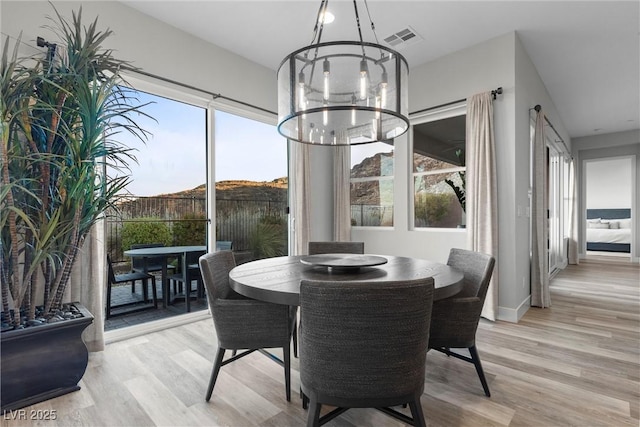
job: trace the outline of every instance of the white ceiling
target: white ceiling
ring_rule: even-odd
[[[410,26],[424,39],[399,50],[413,67],[515,30],[536,67],[571,137],[576,137],[640,129],[640,1],[426,1],[368,0],[368,6],[380,43],[385,37]],[[295,49],[310,44],[320,0],[256,1],[165,1],[126,0],[122,2],[146,14],[267,67],[276,70],[284,57]],[[329,2],[329,8],[336,17],[334,23],[325,26],[323,41],[357,38],[352,0],[334,0]],[[365,41],[373,41],[364,3],[358,0],[359,13]]]

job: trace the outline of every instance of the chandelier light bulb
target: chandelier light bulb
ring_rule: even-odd
[[[360,62],[360,99],[365,99],[367,96],[368,74],[368,68],[367,61],[363,58]]]
[[[382,78],[380,92],[381,104],[381,108],[386,108],[387,100],[387,96],[388,76],[386,71],[382,73]]]
[[[329,83],[330,67],[330,63],[328,59],[325,59],[323,62],[324,84],[324,101],[328,100],[330,96]]]
[[[300,110],[304,110],[306,108],[305,89],[305,76],[303,72],[300,72],[298,78],[298,106]]]

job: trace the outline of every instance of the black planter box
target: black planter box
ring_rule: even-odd
[[[88,352],[81,335],[85,328],[93,322],[93,317],[87,309],[78,303],[72,303],[83,315],[83,317],[49,324],[4,332],[0,333],[0,356],[1,410],[5,412],[21,408],[80,389],[78,383],[84,374],[88,363]]]

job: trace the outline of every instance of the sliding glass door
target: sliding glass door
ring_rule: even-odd
[[[288,152],[286,140],[278,134],[275,125],[247,117],[240,112],[231,113],[217,109],[214,114],[215,130],[215,224],[216,240],[230,243],[236,255],[236,261],[240,263],[250,260],[284,255],[288,254],[288,219],[287,215],[288,197]]]

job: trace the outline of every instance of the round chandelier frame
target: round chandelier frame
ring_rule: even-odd
[[[304,143],[324,145],[352,145],[391,140],[403,134],[408,128],[408,63],[400,53],[379,44],[364,42],[360,29],[356,1],[354,1],[360,41],[346,41],[320,42],[323,26],[322,22],[316,25],[313,43],[295,51],[285,57],[278,69],[278,131],[286,138]],[[328,1],[323,0],[318,14],[319,18],[326,9]]]

